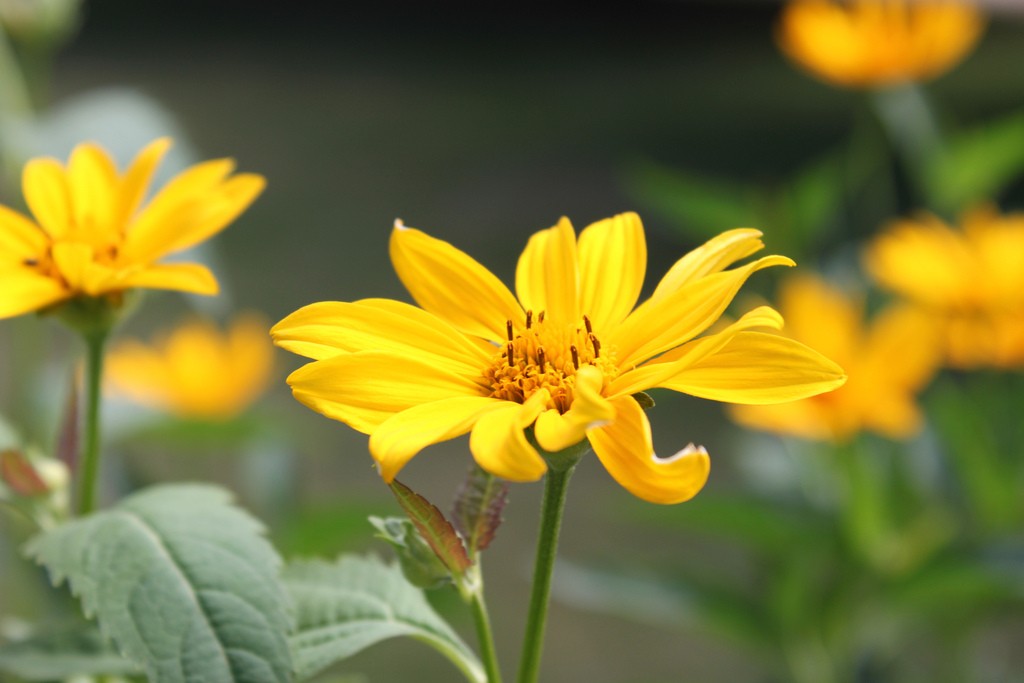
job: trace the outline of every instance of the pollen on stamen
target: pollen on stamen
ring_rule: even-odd
[[[593,333],[589,333],[589,338],[591,342],[594,349],[594,357],[599,359],[600,355],[600,350],[601,346],[599,341]]]
[[[545,311],[541,311],[538,316],[538,321],[539,323],[543,323],[545,318]]]
[[[530,329],[532,324],[533,311],[529,309],[526,313],[526,329]]]
[[[536,355],[537,357],[537,365],[541,372],[543,372],[546,364],[545,352],[543,347],[538,347]]]
[[[514,351],[512,342],[510,341],[506,347],[507,360],[509,367],[514,367],[513,351]]]
[[[592,325],[590,320],[588,316],[583,315],[583,319],[588,335],[593,335]]]
[[[506,324],[507,336],[507,340],[512,343],[513,340],[513,324],[512,320],[507,320]]]
[[[571,345],[570,348],[571,355],[574,368],[578,370],[579,368],[579,359],[578,350],[575,345]]]
[[[30,267],[34,267],[39,265],[39,260],[34,258],[27,258],[23,260],[23,265]]]

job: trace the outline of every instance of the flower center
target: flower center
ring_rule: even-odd
[[[543,310],[535,318],[532,311],[527,311],[524,326],[517,329],[512,320],[507,321],[507,341],[493,359],[491,366],[485,371],[485,381],[492,389],[491,397],[521,403],[538,391],[546,389],[551,397],[548,406],[564,414],[572,404],[576,371],[585,364],[597,366],[609,380],[619,373],[614,362],[614,350],[603,347],[593,331],[590,320],[585,315],[578,326],[547,323]]]

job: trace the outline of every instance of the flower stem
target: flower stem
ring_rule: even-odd
[[[85,385],[86,389],[86,411],[84,427],[84,436],[78,468],[78,515],[83,516],[88,514],[95,508],[95,496],[99,470],[100,456],[100,410],[101,398],[100,394],[106,336],[108,331],[104,330],[82,335],[86,345]]]
[[[484,598],[482,581],[478,581],[474,590],[469,594],[469,601],[471,606],[482,660],[486,671],[488,683],[501,683],[502,679],[488,611]]]
[[[551,468],[546,475],[541,517],[541,526],[538,540],[531,599],[517,683],[535,683],[538,679],[554,564],[557,552],[557,547],[568,482],[574,467],[569,467],[561,471]]]

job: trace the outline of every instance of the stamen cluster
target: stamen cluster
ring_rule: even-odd
[[[582,316],[582,325],[573,326],[559,325],[546,320],[544,310],[534,317],[533,311],[527,311],[524,324],[517,326],[511,319],[506,322],[507,340],[485,374],[485,381],[492,389],[491,397],[522,403],[539,390],[546,389],[551,398],[548,406],[564,414],[572,404],[576,372],[583,364],[598,366],[608,379],[613,378],[617,373],[610,351],[603,348],[587,315]]]

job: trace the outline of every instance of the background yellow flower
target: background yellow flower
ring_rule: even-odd
[[[937,77],[960,62],[977,42],[984,26],[984,19],[972,5],[956,0],[850,0],[845,2],[832,0],[794,0],[786,5],[779,22],[777,38],[782,50],[799,65],[823,80],[843,87],[880,87],[907,81],[922,81]]]
[[[267,337],[268,322],[258,315],[246,313],[236,318],[225,333],[208,320],[194,319],[157,338],[149,345],[133,340],[120,341],[108,356],[106,378],[113,390],[145,405],[167,411],[179,417],[221,421],[237,416],[259,398],[267,388],[273,369],[273,348]]]
[[[955,230],[934,215],[924,214],[915,219],[895,221],[867,247],[865,258],[867,269],[879,284],[917,305],[930,315],[943,336],[946,362],[956,368],[995,367],[1012,368],[1024,366],[1024,213],[1001,215],[991,206],[969,211],[962,220],[962,230]]]
[[[147,145],[125,171],[119,173],[111,157],[100,146],[86,142],[74,148],[66,166],[51,158],[36,158],[26,163],[22,178],[23,196],[35,220],[0,205],[0,319],[38,310],[74,297],[97,297],[134,288],[170,289],[202,294],[216,294],[219,285],[207,267],[191,263],[158,264],[165,255],[189,248],[211,237],[232,222],[262,191],[265,179],[255,174],[233,174],[234,162],[226,158],[198,164],[175,177],[147,203],[143,203],[155,169],[172,143],[164,137]]]
[[[805,274],[787,279],[779,293],[780,310],[786,322],[783,333],[806,344],[834,360],[847,371],[847,383],[832,392],[789,403],[760,406],[730,406],[732,417],[746,426],[807,439],[842,442],[865,430],[900,440],[912,435],[921,427],[922,417],[914,396],[925,386],[933,375],[939,360],[938,348],[933,326],[925,315],[907,306],[891,307],[879,313],[869,324],[864,323],[863,303],[817,277]]]

